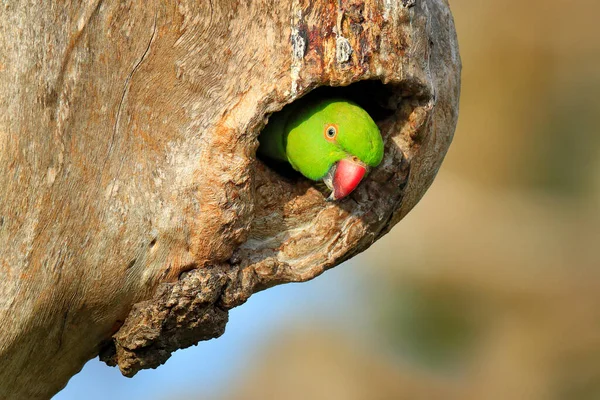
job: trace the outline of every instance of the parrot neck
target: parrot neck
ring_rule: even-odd
[[[277,114],[273,115],[265,128],[259,137],[260,145],[258,149],[259,155],[266,156],[272,159],[285,162],[289,162],[285,149],[287,137],[286,126],[289,119],[295,107],[288,107]]]

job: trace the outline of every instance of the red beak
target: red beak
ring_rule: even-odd
[[[347,158],[349,159],[342,159],[337,163],[332,183],[333,191],[330,197],[330,200],[338,200],[345,197],[353,191],[358,185],[366,173],[366,168],[360,161]]]

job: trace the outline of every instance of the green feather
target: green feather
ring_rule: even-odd
[[[296,170],[309,179],[317,181],[322,180],[336,162],[349,157],[356,157],[369,167],[377,167],[383,158],[383,142],[378,127],[366,111],[355,103],[342,99],[322,99],[318,100],[301,100],[287,107],[281,112],[273,116],[259,137],[260,145],[258,151],[259,155],[280,161],[287,161]],[[337,128],[337,135],[334,141],[326,139],[325,129],[332,125]]]

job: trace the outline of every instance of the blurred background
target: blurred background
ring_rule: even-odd
[[[255,295],[242,307],[232,310],[225,336],[178,352],[159,370],[142,371],[133,379],[123,378],[117,370],[92,359],[55,399],[185,399],[238,400],[271,399],[360,400],[383,399],[470,399],[585,400],[600,399],[600,100],[600,2],[596,0],[451,0],[464,64],[460,119],[453,144],[435,183],[414,210],[386,236],[361,255],[308,283],[277,287]]]

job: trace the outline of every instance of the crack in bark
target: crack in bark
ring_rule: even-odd
[[[143,53],[134,66],[128,75],[124,83],[121,97],[117,111],[116,118],[105,159],[99,175],[102,176],[107,162],[111,155],[115,139],[117,135],[123,107],[125,100],[130,88],[131,79],[143,62],[149,55],[151,47],[156,35],[158,11],[155,3],[155,9],[153,27],[151,36]],[[123,160],[121,160],[119,171],[122,167]],[[114,187],[110,189],[112,194]],[[119,173],[115,174],[118,178]]]

